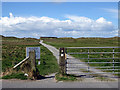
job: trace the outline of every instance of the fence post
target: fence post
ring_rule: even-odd
[[[115,68],[114,67],[114,47],[113,50],[113,73]]]
[[[89,47],[88,49],[88,73],[90,68],[89,65]]]
[[[65,48],[60,48],[59,51],[59,60],[60,72],[62,75],[66,74],[66,66],[65,53]]]
[[[31,72],[29,74],[32,79],[35,79],[37,77],[36,72],[36,60],[35,56],[36,58],[35,54],[35,50],[31,50],[29,53],[29,59],[31,67]]]

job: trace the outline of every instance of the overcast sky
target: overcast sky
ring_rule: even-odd
[[[81,37],[113,37],[118,35],[118,3],[116,2],[101,2],[103,3],[97,2],[74,2],[58,3],[38,2],[35,3],[31,2],[32,3],[28,2],[3,2],[2,7],[2,17],[0,20],[0,24],[2,24],[2,35],[8,36],[25,37],[33,37],[38,38],[41,36],[48,36],[67,37],[72,37],[76,38]]]

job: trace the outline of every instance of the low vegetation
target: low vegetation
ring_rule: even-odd
[[[53,55],[48,49],[43,46],[39,44],[39,39],[29,38],[23,38],[7,37],[3,37],[2,40],[2,71],[4,80],[6,78],[16,78],[16,76],[15,72],[16,73],[20,73],[21,73],[21,72],[19,66],[16,70],[16,72],[15,70],[13,75],[12,73],[13,73],[11,70],[12,67],[21,61],[26,57],[26,47],[40,47],[41,49],[41,57],[40,55],[41,59],[40,57],[41,64],[39,66],[38,64],[38,60],[36,60],[37,65],[37,69],[39,70],[40,75],[44,75],[43,76],[48,74],[53,73],[58,71],[58,66],[57,61],[55,57]],[[20,77],[22,77],[22,75],[19,76],[19,74],[17,74],[17,77],[18,76]]]
[[[55,76],[55,79],[58,81],[76,81],[77,79],[75,76],[71,75],[62,75],[59,73],[58,72]]]
[[[41,64],[39,65],[37,65],[37,67],[40,73],[40,75],[46,75],[52,73],[58,72],[59,68],[58,70],[59,67],[57,63],[57,61],[55,57],[53,55],[48,49],[43,46],[41,46],[41,57],[40,61],[41,59]]]
[[[2,77],[2,79],[16,79],[27,80],[29,78],[23,74],[25,73],[13,73],[9,75],[7,75]]]

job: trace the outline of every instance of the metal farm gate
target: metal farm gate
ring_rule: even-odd
[[[67,47],[65,48],[60,48],[60,61],[59,63],[61,68],[61,72],[65,74],[83,75],[96,75],[94,74],[105,75],[110,76],[114,74],[118,74],[120,70],[120,64],[119,66],[120,60],[120,54],[119,56],[120,52],[119,49],[120,47]]]

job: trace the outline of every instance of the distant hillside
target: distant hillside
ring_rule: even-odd
[[[58,37],[60,38],[56,37],[40,37],[40,39],[44,39],[42,40],[47,39],[110,39],[115,38],[113,39],[117,38],[115,39],[120,39],[120,37],[116,36],[114,37],[105,38],[103,37],[81,37],[77,38],[69,37]],[[29,38],[23,37],[25,38],[21,38],[10,36],[6,36],[0,35],[1,38],[2,36],[2,39],[7,39],[11,40],[16,39],[23,39],[21,40],[28,39],[26,40],[30,39],[35,40],[40,40],[36,38],[27,37]]]
[[[10,36],[12,37],[8,36],[10,37],[6,36],[0,35],[0,38],[1,36],[4,41],[4,39],[11,40],[15,40],[13,39],[18,40],[26,40],[24,39],[29,40],[38,40],[40,39],[33,38],[27,37],[29,38],[21,38]]]

